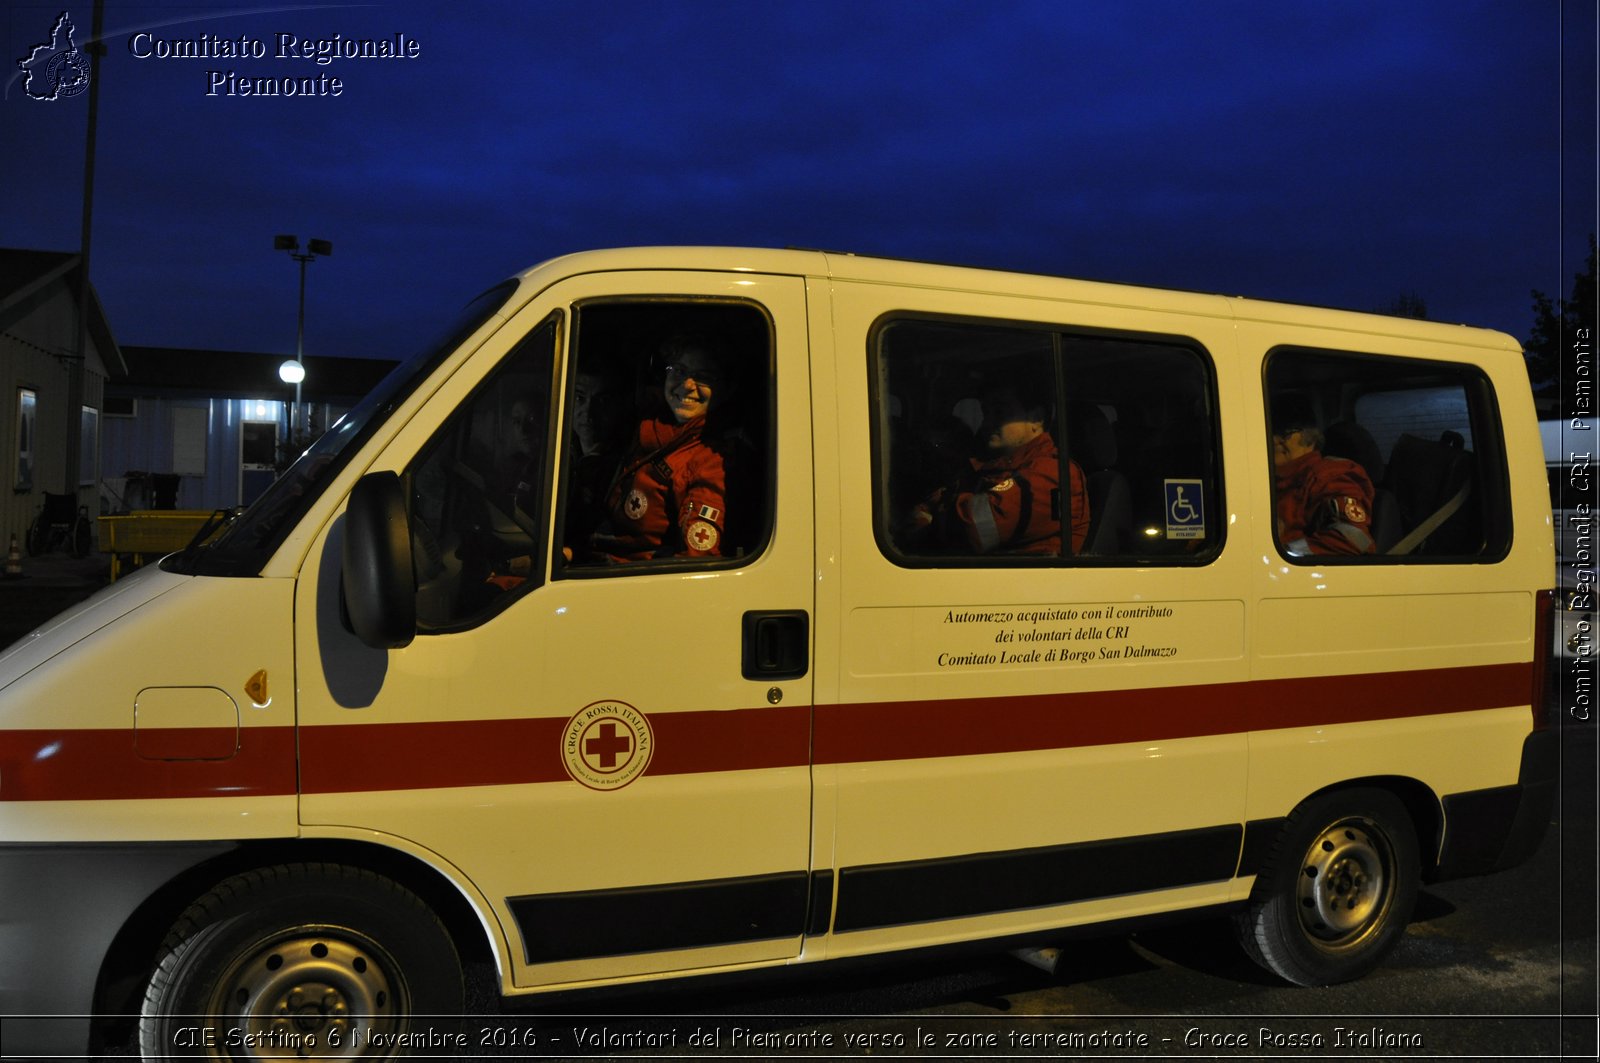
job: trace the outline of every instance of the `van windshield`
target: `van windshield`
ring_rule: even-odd
[[[279,544],[352,455],[434,369],[469,336],[505,305],[517,286],[513,279],[491,289],[472,301],[438,342],[395,368],[362,401],[320,437],[248,508],[230,514],[222,530],[202,545],[195,544],[163,560],[163,569],[189,575],[256,576]]]

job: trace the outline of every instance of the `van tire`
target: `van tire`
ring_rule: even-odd
[[[1326,793],[1301,804],[1288,818],[1256,883],[1249,907],[1235,918],[1243,949],[1259,964],[1290,982],[1307,986],[1328,985],[1361,977],[1377,965],[1403,934],[1414,906],[1421,875],[1415,829],[1405,807],[1388,791],[1365,788]]]
[[[362,869],[328,862],[272,866],[231,877],[192,904],[167,935],[144,999],[139,1025],[140,1052],[147,1058],[180,1055],[244,1058],[294,1056],[291,1046],[316,1036],[314,1054],[348,1054],[354,1033],[367,1041],[370,1031],[399,1036],[399,1045],[434,1032],[447,1035],[459,1026],[464,994],[461,962],[444,924],[414,893],[390,879]],[[406,1054],[368,1043],[353,1054]]]

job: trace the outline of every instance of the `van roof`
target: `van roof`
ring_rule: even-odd
[[[891,283],[1113,305],[1126,304],[1204,316],[1340,329],[1351,332],[1403,337],[1521,353],[1521,344],[1503,332],[1472,326],[1440,323],[1381,314],[1258,299],[1213,292],[1145,286],[834,251],[705,246],[657,246],[582,251],[546,260],[519,274],[526,281],[548,271],[561,275],[629,269],[695,270],[770,273],[876,283]]]

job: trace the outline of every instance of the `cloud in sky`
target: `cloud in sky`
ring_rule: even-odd
[[[1593,174],[1593,99],[1563,107],[1562,24],[1557,9],[1495,2],[1320,5],[1045,2],[575,2],[319,5],[274,9],[107,2],[95,195],[94,276],[122,342],[267,350],[292,349],[296,273],[270,240],[278,232],[332,239],[335,255],[309,267],[307,345],[316,354],[398,355],[476,289],[546,256],[587,247],[676,242],[818,246],[1369,308],[1415,291],[1438,317],[1526,333],[1530,287],[1564,293],[1593,226],[1592,185],[1562,200],[1562,165]],[[78,241],[85,99],[28,100],[12,81],[0,111],[9,158],[0,172],[0,244],[70,250]],[[417,41],[417,59],[275,59],[276,34]],[[208,95],[210,70],[245,77],[341,77],[341,95],[275,98]],[[129,47],[140,28],[164,42],[216,37],[263,42],[266,58],[139,58]],[[22,57],[60,9],[11,6],[5,14],[9,56]],[[1567,32],[1593,42],[1593,9],[1564,4]],[[80,43],[90,36],[88,0],[71,11]]]

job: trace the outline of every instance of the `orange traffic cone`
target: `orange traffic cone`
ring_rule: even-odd
[[[17,535],[11,534],[8,555],[5,567],[5,578],[20,578],[22,574],[21,569],[21,557]]]

